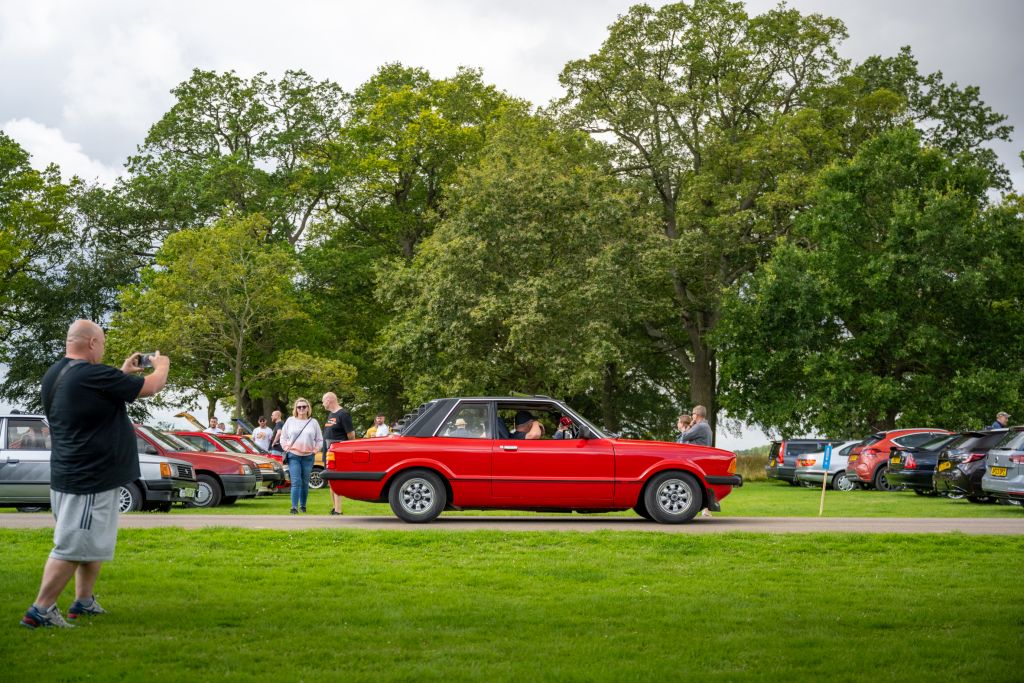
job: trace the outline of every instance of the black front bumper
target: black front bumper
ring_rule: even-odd
[[[223,486],[225,496],[232,496],[242,498],[256,496],[261,478],[255,475],[221,475],[221,479]]]
[[[198,489],[198,483],[193,479],[175,479],[145,480],[140,480],[145,489],[144,495],[147,502],[189,502],[195,499]]]

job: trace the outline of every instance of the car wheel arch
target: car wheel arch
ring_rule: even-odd
[[[381,500],[388,501],[393,482],[403,473],[412,470],[421,470],[433,473],[439,477],[446,490],[448,507],[452,506],[453,502],[453,492],[449,474],[442,468],[421,464],[408,464],[387,473],[383,483],[380,495]]]
[[[669,472],[676,472],[688,474],[695,478],[700,489],[704,501],[708,501],[708,488],[704,478],[703,472],[678,466],[678,463],[673,463],[669,466],[657,468],[653,468],[644,474],[636,503],[642,503],[648,487],[650,486],[652,480],[658,475]]]

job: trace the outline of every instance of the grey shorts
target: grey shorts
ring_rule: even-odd
[[[93,494],[73,494],[51,490],[50,495],[53,514],[56,522],[54,532],[54,547],[50,554],[53,559],[78,562],[108,561],[113,559],[116,542],[119,513],[118,496],[119,488]]]

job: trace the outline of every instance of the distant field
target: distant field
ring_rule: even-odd
[[[385,681],[497,680],[638,681],[664,680],[1019,681],[1024,665],[1024,585],[1013,579],[1024,549],[1018,537],[824,535],[772,536],[746,534],[704,537],[635,533],[366,532],[342,531],[160,530],[122,530],[117,559],[104,570],[97,595],[110,613],[69,631],[27,631],[15,625],[35,593],[51,537],[48,531],[0,531],[5,566],[0,606],[5,623],[0,648],[4,680],[291,681],[348,680]]]

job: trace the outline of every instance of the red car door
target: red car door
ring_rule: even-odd
[[[492,492],[496,500],[515,500],[518,504],[542,507],[595,506],[610,504],[613,498],[615,465],[613,447],[607,439],[527,440],[499,439],[493,440],[492,461]]]

